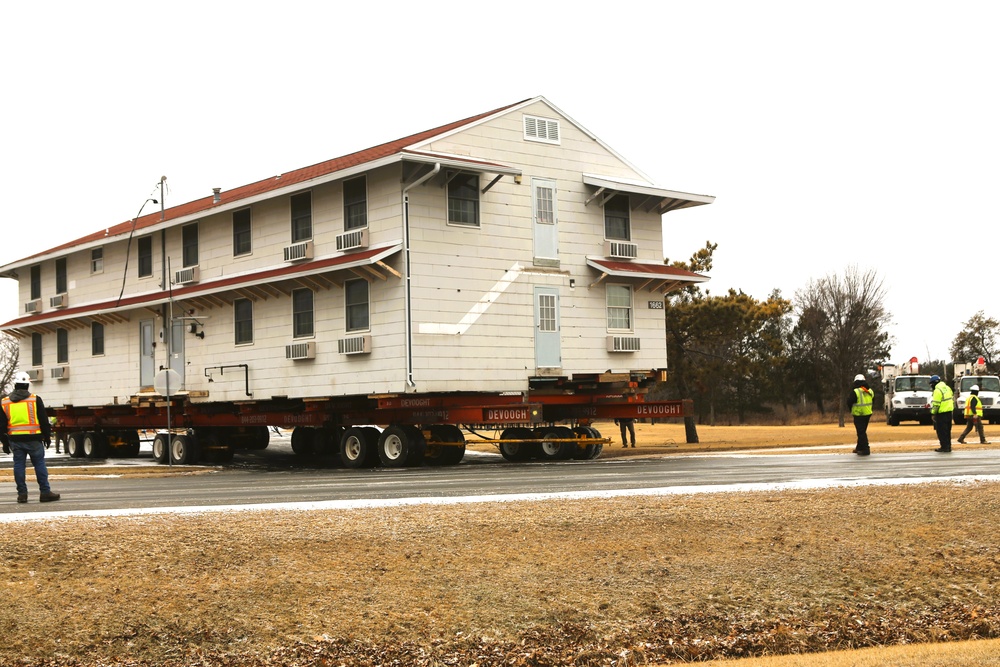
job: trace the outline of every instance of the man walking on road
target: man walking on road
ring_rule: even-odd
[[[931,375],[931,384],[933,388],[931,407],[931,414],[939,443],[939,448],[935,449],[936,452],[947,453],[951,452],[952,413],[954,409],[954,397],[952,389],[937,375]]]
[[[30,380],[26,372],[21,371],[14,374],[14,391],[2,399],[2,412],[0,416],[0,437],[4,453],[13,453],[13,473],[17,490],[17,503],[28,503],[28,490],[26,482],[26,459],[30,457],[40,491],[39,502],[59,501],[60,494],[52,492],[49,484],[44,445],[51,439],[51,429],[41,397],[31,394],[28,389]]]
[[[966,418],[966,428],[957,440],[961,444],[965,444],[965,437],[975,428],[980,440],[980,444],[989,444],[986,439],[982,422],[983,413],[982,400],[978,398],[979,388],[977,384],[970,387],[970,395],[966,402],[964,410],[964,415]]]

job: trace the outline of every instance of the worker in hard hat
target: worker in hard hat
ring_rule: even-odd
[[[26,460],[30,457],[40,491],[39,502],[59,501],[60,494],[52,492],[49,483],[44,444],[51,439],[51,429],[42,399],[29,391],[30,379],[26,372],[20,371],[14,374],[14,390],[2,399],[2,411],[0,415],[0,439],[4,453],[13,453],[13,474],[17,490],[17,503],[28,503],[28,490],[26,482]]]
[[[982,421],[983,413],[983,407],[982,400],[978,397],[979,389],[979,385],[972,385],[970,388],[970,395],[966,401],[964,409],[964,415],[966,419],[966,428],[957,440],[961,444],[965,444],[964,438],[975,428],[979,436],[980,444],[988,444],[985,435]]]
[[[869,441],[867,435],[867,428],[873,412],[873,390],[869,388],[867,380],[863,374],[857,374],[854,379],[852,391],[848,399],[854,422],[857,438],[857,443],[853,453],[862,456],[868,456],[870,452]]]
[[[931,416],[934,422],[934,426],[940,446],[933,451],[943,453],[951,453],[951,441],[952,415],[954,408],[954,395],[952,389],[936,374],[931,376],[931,384],[933,388],[931,407]]]

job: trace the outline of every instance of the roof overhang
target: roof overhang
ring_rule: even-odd
[[[505,176],[513,176],[516,180],[521,178],[522,171],[515,167],[498,163],[474,159],[469,157],[424,151],[405,150],[402,157],[408,162],[430,165],[437,164],[454,175],[464,172],[472,172],[482,174],[495,174],[494,178],[481,189],[482,194],[486,192]],[[412,180],[417,180],[421,174],[416,174]],[[446,183],[449,177],[445,176]]]
[[[282,283],[294,283],[314,289],[342,286],[342,281],[328,275],[337,272],[346,272],[353,276],[386,280],[389,273],[400,279],[401,274],[383,261],[402,249],[401,241],[387,245],[244,274],[236,274],[183,286],[126,297],[119,300],[96,302],[20,317],[0,325],[0,330],[20,338],[36,331],[47,332],[57,327],[78,328],[86,325],[81,321],[90,320],[106,323],[128,321],[127,311],[141,308],[150,310],[172,301],[208,308],[230,304],[234,298],[265,298],[289,292],[281,287]]]
[[[602,274],[589,287],[596,286],[610,277],[638,283],[637,288],[665,294],[691,285],[709,281],[709,277],[704,275],[662,264],[587,257],[587,264]]]
[[[603,176],[583,174],[583,182],[595,190],[587,200],[586,205],[596,201],[601,206],[609,199],[619,194],[625,194],[629,196],[630,209],[636,210],[655,211],[661,215],[667,212],[711,203],[715,200],[714,196],[685,193],[627,180]]]

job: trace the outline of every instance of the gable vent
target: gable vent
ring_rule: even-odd
[[[199,271],[198,267],[191,267],[182,269],[175,272],[175,276],[174,283],[179,285],[198,282],[199,278]]]
[[[311,359],[315,359],[315,342],[309,341],[310,342],[295,343],[286,345],[286,359],[296,360]]]
[[[289,262],[313,259],[313,241],[307,241],[284,247],[284,261]]]
[[[635,352],[640,351],[640,339],[636,337],[618,336],[607,336],[607,352]]]
[[[338,350],[340,354],[369,354],[371,351],[371,335],[360,336],[348,338],[338,340]]]
[[[636,243],[621,241],[607,240],[605,243],[605,256],[612,258],[621,258],[634,259],[638,257],[638,247]]]
[[[341,251],[368,248],[368,229],[358,229],[338,235],[336,238],[337,250]]]
[[[526,139],[557,144],[560,142],[560,136],[559,121],[555,120],[531,116],[524,116],[524,135]]]

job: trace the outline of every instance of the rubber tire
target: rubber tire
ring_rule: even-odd
[[[338,426],[336,427],[325,427],[315,428],[311,445],[313,455],[317,457],[326,457],[339,454],[339,450],[342,432],[342,428]]]
[[[83,442],[83,454],[86,458],[95,459],[99,459],[106,458],[108,453],[107,441],[103,433],[97,432],[85,432]]]
[[[588,444],[582,447],[578,445],[572,449],[570,458],[574,460],[589,460],[594,458],[594,451],[596,448],[596,444]],[[589,438],[600,437],[593,435],[594,429],[584,426],[573,429],[574,434],[579,438]]]
[[[521,462],[529,460],[536,455],[537,447],[534,443],[507,443],[501,442],[499,448],[501,456],[508,461],[513,462]],[[531,438],[533,434],[530,429],[516,427],[507,429],[502,432],[500,437],[501,441],[506,440],[526,440]]]
[[[313,441],[315,434],[315,429],[312,427],[297,426],[293,430],[291,437],[291,447],[296,456],[305,457],[313,456]]]
[[[85,432],[73,432],[68,437],[66,443],[66,453],[72,458],[81,458],[84,456],[83,443]]]
[[[418,442],[414,437],[415,427],[406,427],[394,425],[381,432],[378,443],[378,455],[383,466],[389,468],[398,468],[410,465],[423,439],[421,435]],[[418,436],[419,431],[415,431]]]
[[[197,449],[197,444],[194,437],[183,434],[174,435],[170,442],[170,454],[174,464],[183,465],[192,465],[198,462],[199,455]]]
[[[152,445],[153,458],[157,463],[164,464],[168,463],[169,451],[169,446],[170,436],[166,433],[157,433],[154,437]]]
[[[594,446],[594,450],[591,456],[591,460],[596,459],[600,456],[603,450],[604,443],[599,443]],[[596,439],[601,439],[603,436],[596,428],[592,427],[588,427],[592,437]]]
[[[425,454],[425,459],[428,465],[437,466],[457,465],[464,457],[466,446],[464,435],[458,426],[446,424],[430,425],[431,440],[441,442],[456,443],[456,445],[428,445]]]
[[[542,460],[551,461],[567,460],[571,455],[575,444],[566,442],[558,443],[546,442],[550,439],[555,440],[561,440],[575,437],[571,429],[564,427],[548,427],[535,430],[535,435],[542,441],[539,446],[539,456]]]
[[[351,427],[346,429],[341,437],[339,451],[341,463],[347,468],[355,469],[372,467],[374,463],[378,458],[377,447],[377,439],[373,443],[369,429],[358,427]]]

